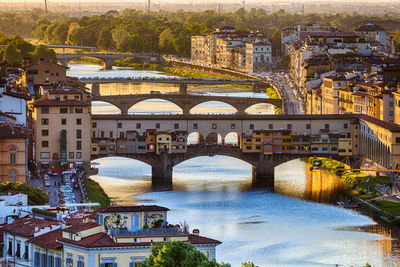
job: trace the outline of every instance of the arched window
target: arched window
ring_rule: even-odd
[[[10,164],[16,164],[16,149],[15,147],[11,147],[9,151],[10,151],[9,154]]]

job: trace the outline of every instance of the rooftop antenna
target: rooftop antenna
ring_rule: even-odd
[[[48,11],[47,0],[44,0],[45,4],[45,11],[47,14]]]
[[[147,7],[147,11],[150,12],[150,0],[148,0]]]
[[[242,8],[245,8],[245,0],[243,0],[242,3]]]

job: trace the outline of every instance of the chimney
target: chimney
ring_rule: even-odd
[[[199,229],[193,229],[193,235],[199,236]]]

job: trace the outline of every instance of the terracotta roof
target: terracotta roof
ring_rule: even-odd
[[[13,92],[8,90],[4,92],[3,91],[3,95],[11,96],[14,97],[22,99],[29,100],[31,99],[31,97],[27,95],[22,93],[23,92]]]
[[[144,205],[140,206],[112,206],[105,208],[100,211],[97,212],[99,213],[103,213],[122,212],[132,212],[151,211],[169,211],[169,209],[167,208],[155,205]]]
[[[79,225],[77,224],[82,224],[84,223],[83,218],[84,217],[67,217],[69,218],[65,218],[64,220],[66,224],[66,225],[70,226]]]
[[[0,121],[0,138],[27,138],[32,132],[33,131],[21,125],[4,122]]]
[[[91,222],[87,223],[85,223],[73,225],[70,227],[63,229],[63,231],[70,233],[77,233],[83,231],[100,226],[100,225],[96,224],[98,223]]]
[[[300,35],[300,40],[304,41],[308,36],[313,37],[351,37],[356,36],[355,33],[351,32],[332,32],[324,31],[322,32],[300,32],[299,37]]]
[[[222,242],[217,240],[205,237],[192,234],[190,234],[189,237],[189,243],[194,244],[221,244]]]
[[[388,130],[392,132],[400,132],[400,126],[383,121],[380,120],[369,116],[364,114],[358,114],[359,119],[364,121],[372,123]]]
[[[46,227],[56,226],[62,224],[58,221],[54,221],[43,219],[32,217],[33,218],[22,219],[7,225],[3,226],[0,230],[0,231],[10,233],[21,236],[28,237],[33,237],[35,233]]]
[[[56,230],[52,231],[29,239],[28,242],[44,247],[54,249],[60,249],[62,248],[62,244],[58,242],[62,237],[62,232],[61,228]]]
[[[64,101],[52,99],[42,98],[43,99],[36,100],[33,104],[33,106],[75,106],[87,106],[91,105],[87,102],[78,100],[66,100]]]

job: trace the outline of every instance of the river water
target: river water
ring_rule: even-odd
[[[198,228],[201,234],[224,242],[217,249],[217,260],[231,263],[234,266],[240,266],[241,262],[252,261],[258,266],[356,266],[362,266],[367,262],[375,266],[400,266],[398,231],[359,213],[332,205],[340,197],[343,187],[338,177],[319,171],[310,172],[304,162],[296,160],[278,166],[275,173],[275,192],[253,189],[251,185],[251,166],[243,161],[223,156],[193,158],[176,166],[173,171],[173,190],[164,192],[153,192],[151,188],[151,167],[145,164],[131,159],[113,157],[96,160],[99,164],[99,174],[91,178],[100,183],[116,204],[157,204],[170,208],[169,222],[174,224],[186,221],[192,229]],[[96,76],[105,75],[126,76],[141,75],[149,76],[163,74],[151,72],[139,72],[127,69],[116,69],[109,71],[99,71],[100,66],[80,65],[72,65],[69,75],[87,77],[91,73]],[[135,107],[131,112],[154,113],[154,106],[160,111],[160,103],[149,101],[139,108]],[[209,103],[204,109],[208,112],[222,113],[228,108],[218,103]],[[112,107],[99,103],[94,111],[98,113],[116,112]],[[147,85],[129,85],[123,85],[134,93],[140,86],[144,90],[150,90],[151,86],[145,89]],[[227,94],[221,88],[208,88],[201,93],[212,93]],[[170,104],[163,102],[162,112],[174,112]],[[108,85],[107,90],[116,93],[122,85]],[[157,87],[165,93],[174,91],[173,86]],[[256,113],[271,113],[269,107],[256,109]]]

